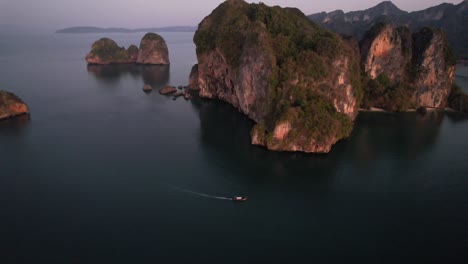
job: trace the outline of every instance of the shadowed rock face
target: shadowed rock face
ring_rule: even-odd
[[[401,98],[405,95],[406,107],[422,107],[442,108],[446,107],[448,98],[454,78],[455,61],[450,48],[443,32],[435,29],[423,28],[417,33],[411,34],[408,28],[404,27],[395,28],[389,24],[380,23],[373,27],[366,35],[361,44],[362,67],[371,79],[387,79],[384,89],[387,89],[381,95],[373,98],[375,106],[385,108],[393,105],[400,104]],[[384,104],[378,103],[387,100]],[[386,99],[378,98],[379,97],[386,97]]]
[[[137,63],[144,64],[158,64],[165,65],[170,64],[169,57],[169,53],[167,45],[164,39],[160,35],[153,33],[148,33],[142,38],[140,45],[140,49],[137,60]]]
[[[189,88],[192,90],[199,90],[199,85],[198,81],[199,77],[198,70],[198,64],[196,64],[192,67],[191,72],[189,78]]]
[[[116,42],[111,39],[107,38],[103,38],[93,43],[90,53],[86,56],[86,60],[88,64],[118,64],[135,63],[138,52],[138,50],[135,45],[130,46],[128,50],[122,47],[119,47]]]
[[[13,94],[5,91],[0,91],[0,120],[9,118],[29,113],[29,109],[28,107],[20,98]]]
[[[231,0],[223,3],[201,22],[194,39],[197,46],[198,68],[198,80],[195,73],[191,74],[190,82],[199,85],[201,97],[219,99],[230,103],[257,123],[251,133],[253,144],[264,145],[269,149],[277,151],[328,152],[337,141],[349,135],[352,129],[352,121],[356,117],[360,99],[359,91],[360,85],[359,52],[357,46],[351,45],[336,35],[313,24],[298,9],[283,9],[279,7],[269,7],[263,4],[248,4],[240,0]]]
[[[139,51],[139,50],[137,46],[133,45],[130,45],[132,46],[129,46],[128,50],[127,50],[129,57],[132,62],[135,61],[135,63],[138,57]]]

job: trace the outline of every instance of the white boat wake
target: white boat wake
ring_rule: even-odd
[[[191,194],[207,198],[222,200],[232,200],[232,198],[230,197],[226,197],[211,195],[204,193],[202,193],[194,191],[181,188],[173,186],[171,186],[171,188],[182,192]]]

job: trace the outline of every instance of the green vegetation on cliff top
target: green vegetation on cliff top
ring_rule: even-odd
[[[278,62],[280,64],[288,58],[292,58],[296,59],[306,51],[311,51],[321,55],[333,57],[338,53],[343,52],[339,50],[341,42],[339,36],[312,23],[308,19],[300,10],[291,8],[269,7],[263,4],[248,4],[243,1],[237,0],[231,0],[222,4],[209,16],[207,21],[203,21],[194,38],[198,54],[218,48],[222,50],[225,55],[229,55],[228,57],[230,65],[239,65],[235,60],[240,58],[240,56],[246,43],[258,43],[259,33],[265,31],[269,34],[271,47]]]
[[[143,38],[142,37],[142,41],[146,40],[159,41],[164,41],[164,39],[159,35],[155,33],[150,33],[152,32],[145,34]]]
[[[417,108],[417,104],[414,102],[413,95],[416,89],[411,84],[404,82],[393,83],[386,74],[379,75],[375,80],[370,78],[367,74],[363,73],[364,98],[362,102],[362,107],[367,108],[376,107],[395,112],[402,112],[412,108]]]
[[[124,47],[119,47],[116,42],[111,39],[107,38],[101,38],[101,39],[95,42],[92,46],[91,52],[100,57],[101,59],[106,60],[120,61],[124,61],[129,59],[129,55],[127,51]]]
[[[298,9],[274,7],[269,7],[263,4],[248,4],[240,0],[230,0],[223,3],[202,21],[194,37],[198,55],[210,52],[216,49],[220,51],[233,69],[237,69],[242,63],[241,58],[246,49],[257,46],[261,51],[266,53],[273,59],[267,99],[267,106],[262,109],[265,118],[264,122],[267,130],[271,131],[277,122],[286,119],[290,121],[296,131],[300,131],[302,137],[311,137],[319,141],[332,135],[338,138],[348,137],[352,129],[352,121],[345,115],[337,112],[335,108],[331,103],[336,95],[331,92],[332,88],[320,84],[327,83],[336,73],[333,68],[333,63],[344,56],[350,57],[349,74],[358,102],[361,97],[359,60],[352,48],[337,35],[314,24]]]
[[[142,39],[140,45],[140,49],[145,50],[149,48],[153,48],[151,47],[156,44],[158,49],[160,49],[167,50],[167,46],[165,41],[163,37],[155,33],[151,33],[152,32],[145,34],[145,35]]]

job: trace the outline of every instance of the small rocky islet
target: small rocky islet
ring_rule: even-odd
[[[159,35],[155,33],[148,33],[142,38],[139,48],[133,44],[127,49],[119,46],[114,40],[107,38],[102,38],[93,43],[90,51],[85,58],[88,64],[106,65],[109,64],[128,64],[135,63],[139,64],[164,65],[168,65],[170,64],[168,47],[164,39]]]
[[[143,91],[147,92],[151,92],[153,89],[151,85],[147,84],[145,84],[143,88]]]
[[[12,93],[0,90],[0,120],[11,118],[22,115],[29,114],[29,108],[26,103],[23,102],[19,97]]]

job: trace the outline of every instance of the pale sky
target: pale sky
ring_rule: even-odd
[[[182,25],[196,26],[206,16],[223,1],[219,0],[195,0],[191,1],[183,0],[0,0],[0,26],[18,26],[26,28],[56,30],[61,28],[75,26],[122,27],[129,28],[156,27]],[[374,6],[383,0],[355,0],[351,1],[335,0],[263,0],[264,4],[296,7],[308,14],[324,11],[331,11],[342,8],[345,12],[364,9]],[[463,0],[394,0],[393,3],[403,10],[412,11],[423,9],[446,2],[459,4]],[[258,1],[246,1],[250,2],[260,2]]]

